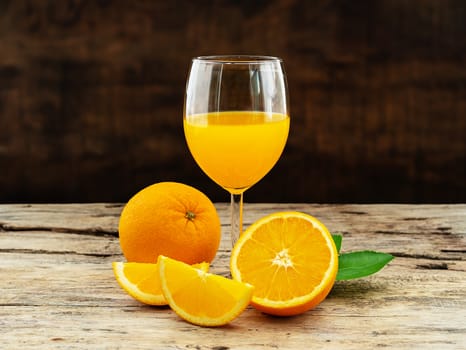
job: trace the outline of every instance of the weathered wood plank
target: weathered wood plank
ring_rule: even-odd
[[[465,248],[459,243],[466,232],[464,225],[466,214],[466,206],[462,205],[322,205],[296,204],[246,204],[244,218],[245,227],[262,216],[280,210],[294,210],[306,212],[318,218],[334,233],[341,233],[344,237],[343,249],[381,249],[378,247],[389,247],[392,254],[403,256],[426,257],[434,259],[459,259],[465,256]],[[49,239],[59,240],[58,235],[47,235],[47,232],[63,232],[74,233],[70,237],[75,237],[76,246],[86,249],[93,249],[83,244],[88,240],[92,240],[91,235],[106,235],[117,236],[118,220],[123,204],[103,204],[69,205],[50,204],[44,205],[0,205],[0,228],[13,233],[9,235],[10,243],[3,242],[4,246],[15,245],[16,241],[15,235],[23,234],[29,237],[26,249],[46,248]],[[216,204],[223,226],[222,252],[229,249],[228,235],[229,209],[227,204]],[[105,253],[99,248],[101,254],[116,254],[115,247],[113,251]],[[67,249],[58,242],[56,250]],[[406,244],[416,240],[416,245]],[[83,239],[75,235],[85,235]],[[64,236],[67,241],[72,241]],[[45,235],[41,235],[41,230]]]
[[[402,349],[426,347],[457,348],[463,344],[464,338],[464,286],[458,285],[456,290],[451,291],[449,276],[443,278],[420,276],[406,280],[398,278],[405,271],[399,270],[388,278],[375,278],[349,283],[338,283],[327,300],[312,312],[292,319],[278,319],[265,316],[250,308],[243,315],[229,326],[218,330],[201,329],[182,322],[166,308],[152,308],[140,305],[120,291],[108,270],[101,265],[85,264],[78,269],[63,268],[49,271],[56,276],[52,285],[46,281],[30,296],[20,293],[6,305],[2,303],[2,323],[3,345],[10,349],[21,344],[27,347],[38,346],[86,347],[93,346],[112,347],[123,342],[133,348],[154,348],[172,345],[175,349],[190,346],[209,348],[216,346],[225,346],[229,348],[301,348],[311,340],[316,347],[372,348],[378,344]],[[80,280],[81,285],[70,289],[70,280]],[[34,298],[26,304],[23,299]],[[40,332],[34,331],[32,327],[40,328]],[[20,285],[23,290],[29,287]]]
[[[246,224],[270,212],[281,210],[298,210],[310,213],[321,219],[331,230],[343,232],[345,250],[373,249],[399,255],[389,266],[377,274],[361,280],[337,282],[328,298],[314,310],[299,316],[290,318],[267,317],[250,307],[236,320],[226,327],[215,329],[200,328],[183,322],[167,308],[147,307],[133,300],[120,289],[113,277],[110,262],[123,259],[116,234],[118,217],[123,205],[97,204],[42,205],[0,205],[0,331],[2,335],[2,347],[9,349],[131,348],[138,349],[168,348],[173,349],[227,349],[306,348],[311,344],[315,348],[371,349],[384,346],[399,349],[427,348],[458,349],[466,346],[466,217],[466,205],[358,205],[246,204]],[[212,272],[227,275],[229,254],[228,225],[224,224],[222,246],[212,266]],[[228,221],[228,205],[220,203],[216,205],[223,223]]]
[[[337,283],[328,299],[313,311],[299,317],[287,319],[270,318],[250,309],[229,326],[220,330],[209,330],[191,326],[181,321],[166,308],[153,308],[140,305],[121,291],[114,280],[109,267],[109,263],[87,262],[84,257],[58,265],[56,258],[43,261],[40,255],[29,257],[25,262],[23,254],[17,256],[12,255],[2,260],[2,270],[19,260],[24,261],[23,271],[13,271],[17,281],[11,291],[2,286],[2,330],[4,345],[16,346],[22,343],[17,340],[28,338],[22,345],[32,346],[41,344],[83,347],[101,344],[103,348],[118,344],[118,339],[139,348],[146,348],[171,344],[176,348],[192,345],[208,348],[221,345],[233,348],[299,348],[312,339],[318,347],[371,348],[379,343],[402,349],[410,347],[431,346],[445,348],[457,348],[464,339],[464,282],[455,277],[456,271],[410,271],[411,260],[401,258],[380,274],[364,280]],[[203,339],[222,335],[221,340]],[[41,332],[34,332],[31,327],[40,327]],[[463,261],[461,268],[464,273],[466,267]]]
[[[395,233],[409,233],[419,230],[425,230],[432,233],[466,233],[464,227],[464,217],[466,213],[466,204],[436,204],[432,205],[386,204],[369,205],[365,204],[305,204],[293,203],[289,204],[257,203],[245,203],[244,218],[245,225],[248,225],[262,216],[280,210],[293,210],[306,212],[320,219],[326,223],[331,220],[331,231],[346,231],[344,227],[350,225],[355,232],[367,231],[367,222],[378,227],[370,231],[389,231]],[[30,228],[45,228],[57,230],[64,229],[75,231],[116,234],[118,223],[118,219],[124,204],[92,203],[88,204],[0,204],[0,224],[3,229],[18,230]],[[228,224],[229,205],[224,203],[217,203],[216,207],[223,224]]]

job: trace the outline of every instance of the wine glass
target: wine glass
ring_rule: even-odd
[[[242,232],[243,200],[243,193],[267,174],[278,160],[285,146],[288,135],[290,123],[286,77],[282,60],[276,57],[262,56],[232,55],[228,56],[202,56],[193,59],[187,81],[184,110],[184,133],[190,152],[201,169],[215,182],[231,193],[231,240],[233,247]]]

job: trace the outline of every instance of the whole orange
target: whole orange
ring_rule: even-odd
[[[155,263],[160,254],[190,264],[205,262],[211,262],[214,258],[219,246],[221,235],[220,221],[215,207],[208,197],[198,190],[190,186],[174,182],[160,182],[144,188],[132,197],[125,206],[120,216],[119,227],[119,238],[121,249],[128,262],[146,262]]]

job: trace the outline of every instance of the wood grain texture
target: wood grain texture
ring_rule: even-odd
[[[110,262],[123,259],[118,242],[117,226],[122,204],[96,204],[42,205],[0,205],[0,330],[3,348],[8,349],[230,349],[299,349],[312,347],[318,349],[371,349],[382,347],[397,349],[464,349],[466,342],[466,205],[320,205],[298,204],[246,204],[245,219],[246,226],[268,213],[284,210],[296,210],[306,212],[318,218],[334,233],[343,233],[343,251],[370,249],[391,253],[397,257],[379,273],[364,279],[337,282],[327,299],[315,309],[299,316],[287,318],[268,317],[250,307],[227,327],[210,329],[193,326],[181,320],[168,308],[148,307],[137,302],[124,293],[115,282]],[[227,275],[230,244],[228,237],[228,205],[216,204],[221,219],[223,235],[220,249],[212,266],[212,272]]]
[[[0,202],[41,202],[124,201],[145,185],[164,180],[175,180],[198,186],[215,201],[225,201],[225,195],[195,164],[186,147],[181,122],[185,81],[191,57],[205,54],[247,53],[276,55],[284,58],[290,89],[292,123],[289,141],[283,157],[269,175],[248,193],[248,199],[257,202],[411,202],[424,203],[464,202],[466,198],[466,40],[466,3],[460,0],[363,1],[332,0],[303,1],[289,0],[257,1],[144,1],[130,2],[118,0],[87,1],[20,0],[0,2],[0,169]]]

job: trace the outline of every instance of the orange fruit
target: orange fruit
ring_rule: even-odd
[[[122,262],[113,262],[112,265],[116,279],[120,286],[130,295],[135,299],[143,303],[151,305],[167,305],[167,302],[162,292],[161,287],[158,268],[157,264],[150,263]],[[202,263],[193,265],[194,268],[197,268],[203,271],[208,271],[209,263]]]
[[[221,326],[235,319],[248,305],[252,296],[252,286],[221,276],[205,272],[179,261],[174,260],[164,256],[160,256],[158,261],[161,285],[163,293],[171,308],[182,318],[191,323],[202,326]]]
[[[128,262],[138,262],[155,263],[159,255],[164,255],[191,264],[203,262],[210,262],[214,259],[220,243],[221,231],[220,221],[215,207],[208,197],[198,190],[190,186],[174,182],[160,182],[143,189],[133,196],[124,207],[120,216],[119,227],[119,238],[121,249]]]
[[[333,240],[327,228],[314,217],[300,212],[280,212],[266,216],[256,222],[243,232],[233,249],[230,261],[230,268],[233,279],[254,285],[254,292],[251,305],[266,313],[281,316],[296,315],[311,309],[325,299],[334,284],[338,268],[338,254]]]

